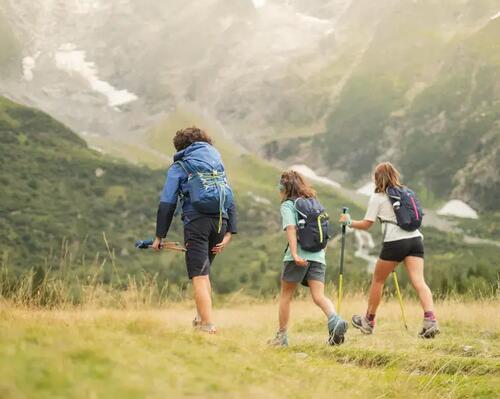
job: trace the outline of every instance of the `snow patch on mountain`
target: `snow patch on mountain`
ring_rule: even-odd
[[[252,2],[255,8],[257,9],[261,8],[265,6],[267,2],[267,0],[252,0]]]
[[[36,66],[36,59],[39,57],[37,56],[41,53],[38,53],[33,56],[27,56],[22,59],[22,63],[23,77],[26,81],[32,81],[34,77],[33,69],[34,70]]]
[[[308,15],[302,13],[296,12],[295,14],[302,25],[311,27],[313,26],[320,29],[325,33],[330,33],[334,31],[333,24],[331,20],[323,19]]]
[[[88,14],[95,10],[99,9],[101,5],[99,1],[95,0],[77,0],[75,4],[75,12],[78,14]]]
[[[95,63],[86,61],[86,52],[82,50],[77,50],[77,46],[71,43],[67,43],[60,46],[54,55],[57,68],[71,74],[74,73],[78,74],[89,83],[90,87],[95,91],[107,97],[109,106],[116,107],[132,102],[138,99],[136,95],[126,90],[119,90],[106,81],[99,79],[98,74],[98,70]]]
[[[452,216],[462,218],[478,219],[478,214],[474,209],[464,202],[460,200],[451,200],[445,204],[437,213],[438,215],[447,216]]]
[[[321,176],[317,175],[315,171],[310,168],[306,165],[301,164],[299,165],[293,165],[290,169],[300,173],[305,176],[305,177],[316,181],[336,188],[340,188],[341,186],[340,184],[326,177]]]

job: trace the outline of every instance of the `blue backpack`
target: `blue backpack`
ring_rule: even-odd
[[[316,252],[320,251],[326,247],[330,236],[333,232],[329,230],[329,217],[321,203],[315,198],[305,198],[299,197],[294,202],[295,209],[298,213],[298,219],[297,236],[300,247],[304,250],[311,252]]]
[[[386,191],[394,210],[396,217],[398,226],[406,231],[415,231],[421,226],[424,213],[417,195],[413,191],[406,187],[388,187]]]
[[[195,142],[186,149],[181,160],[176,162],[184,169],[188,176],[188,192],[191,203],[196,210],[201,213],[211,215],[219,215],[219,232],[222,224],[222,215],[233,205],[233,193],[227,181],[224,166],[220,154],[213,146],[206,143]]]

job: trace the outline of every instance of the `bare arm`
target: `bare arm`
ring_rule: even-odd
[[[363,219],[365,220],[351,220],[349,214],[342,214],[339,221],[352,227],[353,228],[361,230],[366,230],[370,229],[374,222],[369,220]]]
[[[351,227],[356,229],[365,230],[369,230],[373,224],[375,222],[367,220],[363,220],[355,221],[357,220],[352,220],[351,223]]]
[[[290,225],[286,227],[286,233],[288,242],[292,257],[294,258],[295,263],[299,266],[307,266],[307,261],[303,259],[298,256],[298,250],[297,252],[298,246],[297,239],[296,226],[292,225]]]

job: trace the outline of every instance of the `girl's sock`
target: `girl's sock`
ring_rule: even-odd
[[[375,314],[371,314],[367,313],[366,316],[366,318],[371,326],[373,327],[375,324],[375,316],[376,316]]]
[[[436,320],[436,318],[433,311],[424,311],[424,319],[431,320]]]
[[[330,313],[332,314],[329,314],[327,318],[328,320],[329,321],[337,317],[339,317],[334,313]]]

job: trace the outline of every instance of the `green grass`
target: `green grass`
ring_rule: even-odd
[[[416,339],[421,310],[415,302],[407,302],[410,332],[402,330],[397,302],[382,303],[376,333],[372,336],[363,336],[357,331],[349,330],[346,344],[337,348],[327,347],[323,317],[310,301],[298,301],[293,305],[290,333],[291,346],[287,349],[269,349],[265,343],[276,329],[277,303],[247,302],[234,297],[217,305],[216,317],[219,328],[218,336],[207,336],[190,330],[190,320],[193,314],[190,303],[170,304],[163,309],[111,310],[90,308],[44,311],[4,306],[0,312],[0,371],[3,377],[0,381],[0,396],[5,399],[69,397],[76,398],[180,398],[187,397],[220,398],[306,398],[357,397],[412,398],[496,398],[500,388],[500,329],[498,318],[490,317],[498,308],[498,301],[461,303],[449,301],[437,304],[442,333],[437,339],[430,341]],[[344,314],[349,315],[364,308],[364,300],[350,297],[344,301]]]

